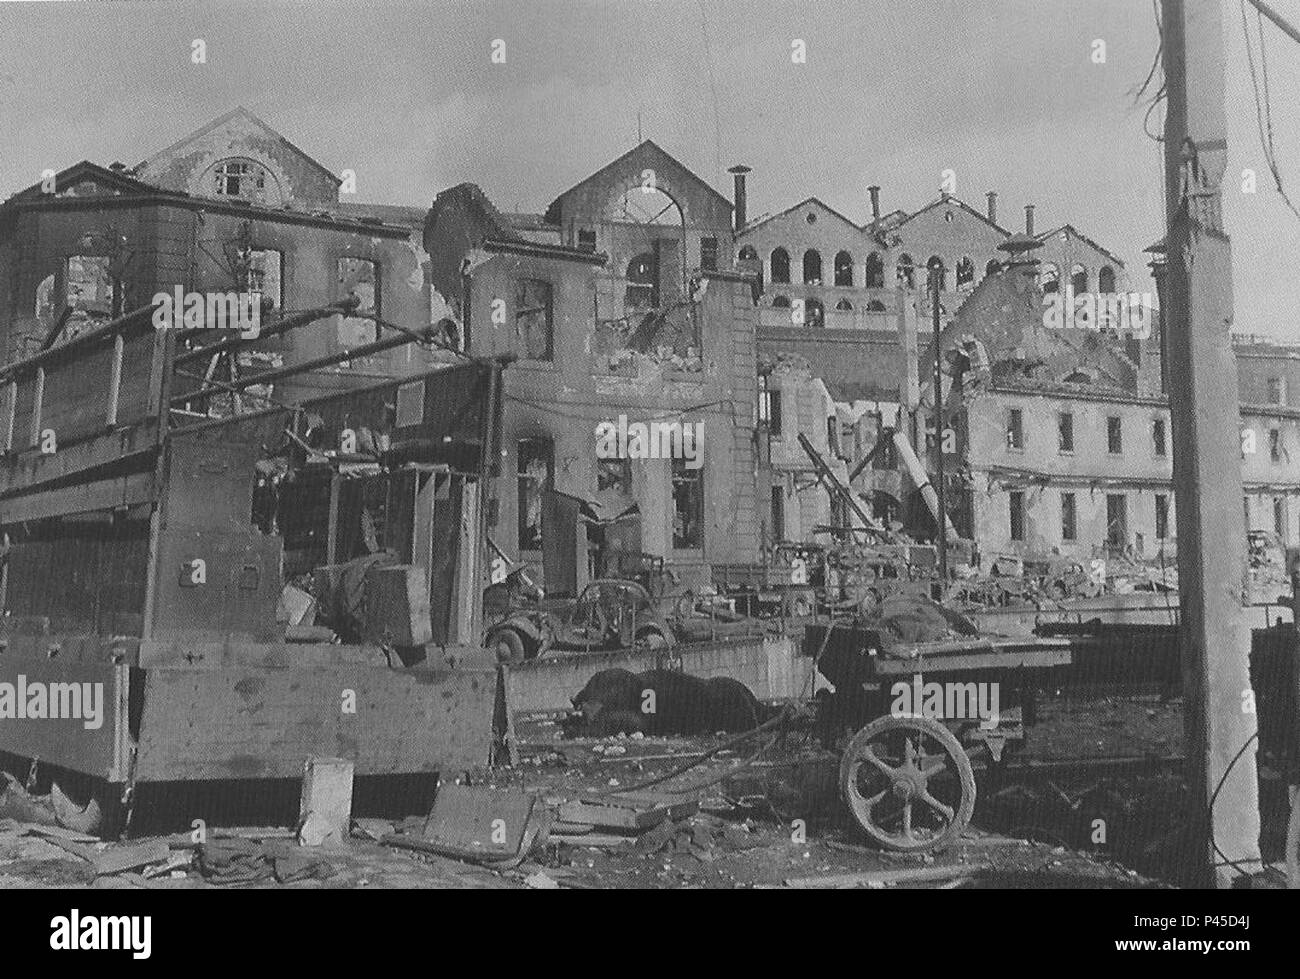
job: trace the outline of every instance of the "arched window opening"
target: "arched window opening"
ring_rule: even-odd
[[[867,311],[872,312],[878,312],[882,313],[886,311],[885,305],[880,300],[872,300],[867,307]]]
[[[788,309],[791,305],[790,299],[787,296],[779,295],[772,300],[772,308],[779,308]]]
[[[927,262],[927,268],[928,272],[938,277],[939,287],[940,291],[947,291],[947,271],[944,266],[942,259],[936,255],[932,255]]]
[[[788,253],[784,248],[778,247],[772,251],[770,258],[770,272],[772,282],[785,284],[790,282],[790,258]]]
[[[1113,293],[1115,290],[1115,273],[1113,268],[1109,265],[1105,265],[1100,268],[1098,275],[1098,290],[1102,293]]]
[[[898,284],[910,289],[915,287],[914,263],[910,255],[905,253],[899,256],[896,267],[896,277]]]
[[[849,252],[842,250],[835,255],[834,264],[834,285],[838,287],[853,287],[853,268],[852,257]]]
[[[847,298],[838,300],[835,308],[839,311],[853,311],[853,304]]]
[[[820,254],[816,249],[808,249],[803,256],[803,283],[810,285],[822,285],[822,262]]]
[[[1070,282],[1072,291],[1077,295],[1087,292],[1089,287],[1089,277],[1088,270],[1083,266],[1079,264],[1072,265],[1070,276]]]
[[[884,288],[884,276],[883,261],[878,253],[872,252],[868,257],[865,264],[865,288]]]

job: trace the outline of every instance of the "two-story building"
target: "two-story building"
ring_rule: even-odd
[[[733,269],[730,202],[649,140],[556,197],[543,214],[504,214],[471,184],[439,193],[426,222],[424,246],[430,256],[435,305],[444,303],[464,329],[465,349],[472,353],[512,353],[519,359],[506,370],[501,493],[490,519],[494,544],[511,559],[546,567],[546,579],[580,583],[609,560],[593,556],[602,542],[660,557],[686,582],[708,582],[711,564],[757,561],[759,533],[755,477],[756,319],[751,279]],[[643,431],[652,444],[621,436],[612,456],[599,435],[610,424],[616,432]],[[556,496],[579,502],[578,537],[571,537]],[[630,514],[634,528],[629,535],[619,518]],[[695,444],[679,441],[688,431]]]

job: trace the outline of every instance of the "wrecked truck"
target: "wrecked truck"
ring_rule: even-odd
[[[674,631],[668,620],[661,615],[645,588],[637,582],[618,579],[600,579],[587,585],[576,599],[540,599],[509,611],[488,628],[485,644],[501,663],[518,663],[550,652],[587,652],[637,648],[659,650],[671,647],[674,641]]]
[[[249,345],[227,331],[154,330],[147,306],[27,358],[0,366],[0,522],[4,557],[0,579],[0,689],[91,690],[103,694],[99,722],[76,715],[70,698],[0,719],[0,766],[32,781],[55,779],[126,819],[143,789],[180,783],[299,779],[310,755],[352,760],[359,786],[369,778],[454,773],[491,762],[504,748],[506,715],[501,677],[478,647],[485,514],[498,445],[502,360],[460,360],[412,376],[370,384],[333,370],[340,362],[425,338],[399,329],[352,351],[244,376],[211,368]],[[316,596],[322,608],[345,606],[352,625],[288,622],[276,615],[286,582],[316,580],[338,593]],[[271,400],[283,383],[311,372],[337,391],[295,404]],[[285,318],[262,331],[263,339],[351,309],[347,301]]]

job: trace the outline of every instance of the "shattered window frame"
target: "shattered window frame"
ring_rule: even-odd
[[[244,291],[257,293],[264,299],[270,296],[273,301],[273,308],[277,313],[283,310],[284,254],[280,249],[254,248],[249,251],[249,262],[244,279],[239,285]],[[268,293],[268,286],[273,286],[273,291]]]
[[[1109,547],[1117,549],[1121,549],[1126,546],[1128,534],[1127,507],[1127,493],[1106,494],[1106,540]]]
[[[685,459],[673,458],[671,468],[673,514],[672,545],[675,550],[697,550],[703,547],[703,466],[688,469]]]
[[[599,493],[609,489],[631,496],[633,492],[632,481],[632,467],[630,458],[625,457],[597,458],[596,485],[596,491]]]
[[[625,271],[625,280],[624,305],[626,310],[645,310],[657,308],[659,304],[659,280],[657,255],[652,251],[639,253],[630,259]]]
[[[717,271],[719,256],[719,239],[715,237],[702,237],[700,244],[700,266],[703,271]]]
[[[523,359],[538,361],[552,361],[553,355],[554,329],[553,325],[554,287],[548,280],[532,278],[516,279],[515,300],[515,334],[519,344],[519,356]]]
[[[249,200],[259,200],[265,195],[267,171],[265,167],[253,160],[245,158],[230,158],[219,161],[213,168],[214,192],[217,197],[232,197]],[[246,180],[249,186],[243,186]]]
[[[67,255],[63,264],[62,298],[64,307],[82,311],[90,318],[110,318],[112,313],[114,285],[110,270],[110,258],[104,255],[82,254]]]
[[[542,492],[554,488],[554,441],[545,435],[518,439],[516,446],[516,487],[517,541],[519,552],[542,551],[544,531],[542,517]]]
[[[356,313],[368,316],[340,316],[337,328],[337,336],[340,347],[346,349],[381,339],[382,327],[379,322],[382,317],[382,267],[380,262],[374,259],[348,255],[341,255],[336,258],[336,281],[338,285],[337,299],[341,300],[350,295],[359,295],[363,300]],[[358,286],[369,286],[369,303],[364,291],[358,292]],[[369,279],[365,274],[368,270]]]

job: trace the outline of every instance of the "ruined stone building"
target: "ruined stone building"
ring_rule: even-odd
[[[424,246],[430,255],[435,304],[443,304],[463,327],[465,349],[475,354],[510,353],[518,358],[505,373],[502,475],[490,524],[494,545],[512,561],[543,565],[550,590],[567,591],[641,553],[662,557],[685,584],[708,582],[713,564],[755,562],[759,537],[755,495],[756,317],[751,280],[733,268],[732,203],[648,139],[563,193],[541,213],[504,214],[474,185],[459,185],[437,195],[425,225]],[[689,460],[658,439],[642,449],[625,442],[616,458],[600,457],[598,429],[605,424],[688,426],[699,432],[698,457]]]
[[[240,355],[243,366],[290,365],[359,346],[387,334],[374,316],[410,329],[429,325],[429,292],[410,209],[340,202],[340,178],[242,107],[220,117],[134,166],[80,162],[16,194],[0,206],[0,342],[8,359],[36,352],[123,312],[149,305],[157,292],[258,292],[273,312],[312,309],[355,294],[363,317],[335,317],[259,343]],[[277,399],[292,400],[368,378],[411,372],[436,359],[412,344],[296,379],[276,392]]]

